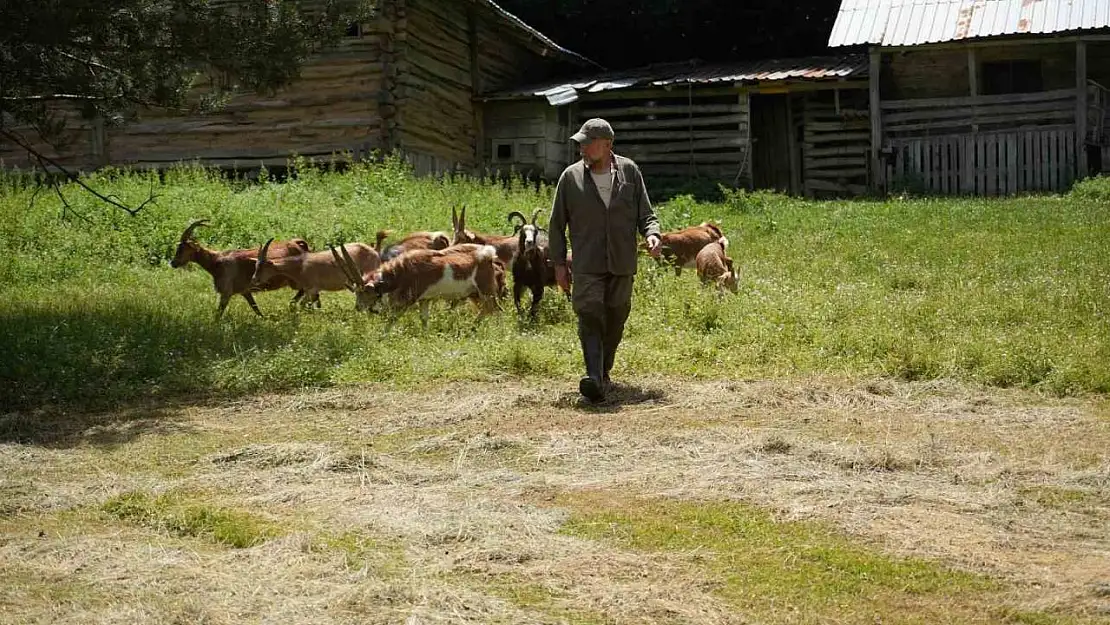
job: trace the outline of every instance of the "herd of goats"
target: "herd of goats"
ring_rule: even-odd
[[[217,251],[207,248],[194,239],[194,230],[208,220],[194,221],[184,230],[171,264],[175,269],[195,262],[211,274],[219,299],[217,318],[222,316],[232,296],[241,295],[257,315],[262,315],[251,293],[288,287],[297,290],[290,304],[320,307],[319,292],[349,290],[356,295],[356,311],[376,311],[382,301],[390,313],[389,327],[405,309],[419,302],[423,327],[427,327],[430,301],[439,299],[454,303],[468,298],[479,306],[479,319],[500,309],[500,301],[505,296],[507,269],[513,276],[513,296],[518,314],[523,312],[520,299],[526,289],[533,295],[529,315],[535,320],[545,288],[556,287],[554,266],[548,252],[547,231],[536,223],[543,209],[535,209],[530,222],[519,210],[508,213],[508,223],[514,227],[511,235],[478,234],[466,228],[466,206],[459,211],[452,207],[453,237],[444,232],[415,232],[382,249],[389,231],[378,231],[374,246],[357,242],[329,246],[329,251],[312,251],[305,239],[269,240],[259,248]],[[728,242],[716,224],[707,222],[662,234],[662,261],[672,265],[679,276],[683,267],[694,267],[703,284],[714,285],[722,292],[738,290],[732,259],[725,254]]]

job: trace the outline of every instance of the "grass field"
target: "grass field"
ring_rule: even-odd
[[[350,293],[324,293],[322,310],[290,311],[287,291],[259,295],[260,319],[239,299],[219,321],[211,281],[199,267],[171,270],[168,263],[184,225],[203,216],[213,222],[197,238],[214,248],[257,245],[271,237],[303,236],[316,250],[339,241],[372,241],[376,230],[450,229],[450,206],[466,204],[473,229],[506,233],[505,214],[548,205],[551,188],[468,179],[413,179],[396,162],[333,173],[302,167],[287,181],[228,181],[202,169],[180,168],[154,180],[147,174],[102,171],[88,182],[135,205],[153,188],[158,200],[134,218],[65,186],[71,206],[9,174],[0,183],[0,515],[0,622],[175,623],[1110,623],[1110,319],[1110,184],[1088,180],[1069,195],[998,200],[906,198],[881,201],[807,202],[768,194],[726,193],[715,203],[680,196],[656,202],[665,229],[719,218],[742,276],[739,294],[722,298],[644,257],[615,378],[622,382],[611,402],[583,405],[574,391],[581,364],[570,306],[550,291],[535,326],[518,320],[511,306],[473,330],[473,309],[435,307],[428,332],[411,313],[386,337],[380,317],[355,313]]]

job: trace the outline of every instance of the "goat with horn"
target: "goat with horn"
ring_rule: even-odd
[[[322,251],[307,253],[297,256],[272,257],[269,253],[273,241],[272,237],[262,247],[255,262],[252,283],[263,284],[279,276],[294,283],[319,305],[319,292],[324,291],[340,291],[347,288],[347,271],[336,260],[331,253]],[[364,243],[348,243],[343,246],[344,253],[348,255],[360,274],[368,274],[380,266],[380,257],[376,249]]]
[[[520,224],[515,227],[518,236],[517,255],[513,261],[511,269],[513,277],[513,297],[517,312],[522,313],[520,299],[525,290],[531,290],[532,300],[528,315],[532,321],[536,319],[545,288],[557,286],[554,265],[549,256],[548,238],[547,231],[538,225],[538,218],[543,209],[538,207],[533,212],[530,224],[522,213],[514,211],[509,214],[509,222],[513,222],[514,217],[520,220]]]
[[[266,291],[295,286],[293,282],[282,276],[274,276],[268,280],[252,283],[258,249],[237,249],[218,251],[207,248],[194,239],[194,231],[197,227],[208,225],[209,221],[202,219],[191,223],[182,234],[174,256],[170,263],[172,268],[186,267],[191,261],[197,263],[212,276],[214,287],[220,298],[216,318],[222,317],[231,298],[235,295],[241,295],[258,317],[262,315],[252,295],[252,291]],[[300,256],[310,251],[308,243],[302,239],[293,239],[288,241],[281,241],[272,246],[270,253],[273,257]],[[304,296],[304,291],[298,290],[292,301],[297,301]]]
[[[360,270],[345,248],[331,250],[336,264],[344,268],[347,288],[356,294],[356,310],[369,311],[384,297],[390,312],[386,331],[390,329],[402,312],[415,303],[420,303],[422,327],[427,328],[431,300],[438,299],[450,301],[470,299],[479,305],[479,319],[500,309],[497,297],[504,284],[504,266],[497,258],[494,246],[475,244],[459,244],[443,250],[414,250],[392,259],[370,274]]]
[[[504,266],[510,266],[518,251],[517,245],[518,238],[515,232],[511,235],[496,235],[474,232],[466,228],[466,205],[464,204],[459,212],[452,206],[453,239],[451,245],[468,244],[492,245],[495,249],[497,256]],[[512,223],[512,216],[510,212],[510,223]]]

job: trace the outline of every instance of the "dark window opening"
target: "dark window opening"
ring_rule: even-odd
[[[362,33],[361,32],[361,25],[356,22],[347,25],[345,36],[350,37],[360,37]]]
[[[501,161],[510,160],[513,158],[513,146],[509,143],[501,143],[496,146],[496,158]]]
[[[1014,93],[1027,93],[1043,91],[1043,79],[1041,71],[1041,64],[1039,60],[1006,60],[1008,61],[984,62],[981,67],[982,86],[981,93],[985,95],[992,95]]]

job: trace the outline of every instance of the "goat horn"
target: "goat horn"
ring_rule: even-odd
[[[349,269],[344,261],[340,256],[335,247],[329,244],[329,249],[335,261],[337,266],[342,272],[348,284],[348,288],[350,289],[354,286]],[[341,243],[341,248],[343,247]]]
[[[511,211],[508,215],[507,223],[513,224],[514,217],[520,220],[520,225],[514,225],[514,233],[527,223],[527,218],[523,214],[518,211]]]
[[[272,236],[260,249],[257,259],[258,264],[265,263],[269,247],[274,240]]]
[[[452,223],[454,231],[458,232],[460,228],[459,225],[459,221],[456,207],[453,204],[452,209]]]
[[[202,225],[208,225],[208,221],[205,219],[200,219],[190,224],[184,231],[181,237],[181,242],[185,242],[191,238],[195,228]]]
[[[353,283],[358,287],[363,287],[365,284],[358,266],[352,258],[347,250],[344,244],[340,249],[349,266]]]
[[[538,217],[543,210],[542,208],[536,208],[533,212],[531,223],[535,226],[537,223]]]

